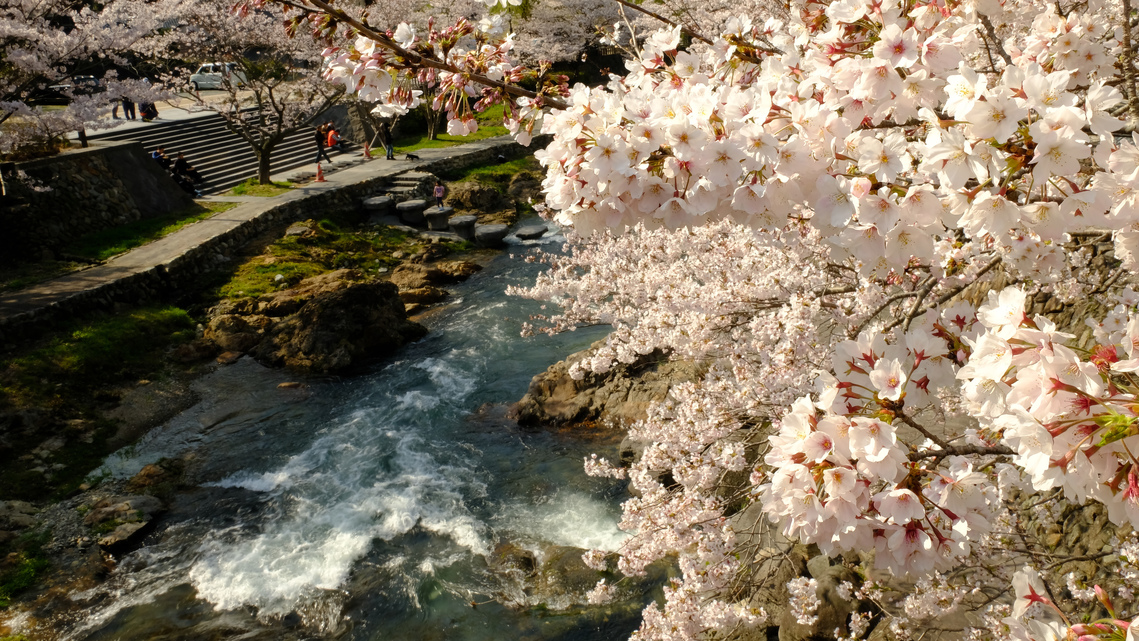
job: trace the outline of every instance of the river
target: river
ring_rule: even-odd
[[[244,359],[197,382],[202,402],[108,459],[99,473],[125,479],[160,457],[182,457],[194,489],[181,493],[143,547],[125,556],[103,585],[72,597],[80,609],[57,625],[65,639],[115,640],[330,639],[384,640],[621,639],[637,627],[640,609],[653,596],[641,590],[615,606],[587,607],[576,598],[536,594],[527,582],[487,566],[494,549],[504,541],[533,552],[539,561],[559,545],[617,550],[625,535],[617,528],[624,483],[584,476],[581,459],[592,451],[614,458],[617,437],[588,440],[555,430],[522,430],[505,416],[505,406],[523,396],[532,375],[601,337],[601,329],[521,339],[520,324],[538,311],[538,303],[505,296],[507,285],[531,283],[542,266],[522,259],[537,247],[516,245],[455,290],[451,303],[426,317],[430,335],[358,376],[307,381],[302,388],[278,389],[290,376]]]

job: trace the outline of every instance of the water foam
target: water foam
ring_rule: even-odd
[[[213,484],[220,487],[238,487],[267,494],[266,500],[279,508],[280,516],[264,524],[263,529],[252,537],[212,536],[204,542],[189,575],[200,596],[224,611],[251,604],[268,613],[288,612],[314,590],[333,590],[344,584],[354,563],[365,555],[375,538],[390,541],[418,527],[446,538],[469,553],[487,554],[489,537],[486,525],[466,507],[466,496],[485,493],[485,488],[461,458],[446,459],[447,449],[439,451],[431,440],[422,438],[417,427],[432,416],[427,410],[446,411],[475,390],[477,381],[446,358],[426,358],[410,368],[421,372],[414,389],[390,389],[380,400],[385,406],[358,410],[331,427],[305,451],[290,458],[278,468],[263,472],[241,471]]]
[[[502,518],[502,526],[524,537],[557,545],[614,551],[618,550],[629,535],[618,528],[619,510],[613,506],[580,492],[563,491],[541,505],[520,505],[509,508]]]

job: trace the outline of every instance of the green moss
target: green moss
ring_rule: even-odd
[[[260,184],[256,178],[250,178],[232,188],[226,195],[243,196],[272,197],[288,191],[293,188],[293,185],[287,182],[272,182],[264,185]]]
[[[91,528],[93,533],[100,535],[107,534],[115,530],[119,526],[124,522],[117,519],[112,519],[98,524]]]
[[[170,345],[190,339],[193,334],[194,323],[185,310],[171,306],[142,307],[122,314],[75,322],[21,354],[0,360],[0,398],[17,407],[58,405],[65,396],[89,392],[95,388],[156,369],[161,366],[163,350]]]
[[[417,239],[406,233],[387,227],[379,227],[374,230],[356,231],[347,228],[341,221],[324,219],[317,223],[309,223],[314,230],[304,236],[289,236],[278,240],[268,247],[265,254],[241,265],[230,280],[217,289],[218,297],[233,299],[259,296],[292,287],[304,279],[336,269],[353,268],[375,274],[382,268],[391,268],[400,262],[391,255],[398,250],[411,254],[422,248]],[[460,251],[470,246],[465,243],[448,243],[448,249]]]
[[[51,279],[83,267],[82,263],[71,261],[46,260],[37,262],[21,264],[7,267],[0,269],[0,291],[16,290]]]
[[[36,584],[37,579],[50,565],[42,548],[50,539],[50,534],[45,531],[27,532],[17,539],[4,553],[6,559],[15,554],[14,564],[6,564],[7,569],[0,573],[0,608],[6,608],[10,605],[12,597]]]
[[[491,186],[504,193],[512,180],[517,174],[525,172],[535,172],[540,179],[542,168],[538,161],[531,154],[517,159],[494,165],[473,167],[441,175],[441,178],[450,182],[468,181],[472,180],[485,185]]]
[[[166,215],[148,218],[117,227],[90,234],[77,241],[64,250],[64,255],[71,255],[89,260],[101,261],[171,234],[190,224],[235,207],[239,203],[210,202],[200,201],[189,207]]]

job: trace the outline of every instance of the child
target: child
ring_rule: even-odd
[[[438,207],[442,207],[445,193],[445,187],[441,181],[437,181],[437,182],[434,188],[434,196]]]

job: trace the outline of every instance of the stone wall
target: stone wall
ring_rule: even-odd
[[[57,156],[12,164],[11,171],[22,172],[34,181],[33,186],[17,185],[14,191],[17,203],[0,210],[0,226],[5,232],[0,238],[0,260],[37,259],[56,252],[81,236],[183,208],[192,204],[192,200],[157,163],[150,159],[138,142],[116,143],[106,142],[84,149],[68,151]]]
[[[313,217],[313,213],[363,213],[361,203],[363,199],[382,192],[390,180],[391,176],[380,176],[316,193],[269,208],[226,233],[216,236],[152,269],[120,278],[111,283],[87,290],[28,313],[0,319],[0,343],[8,343],[40,332],[54,322],[94,310],[112,308],[117,304],[128,304],[168,297],[171,292],[186,291],[196,285],[202,275],[224,266],[237,251],[254,237],[273,229],[282,229],[292,222]],[[511,158],[530,151],[511,141],[493,141],[483,148],[434,162],[425,162],[416,170],[433,172],[439,164],[449,169],[461,168],[503,156]]]

